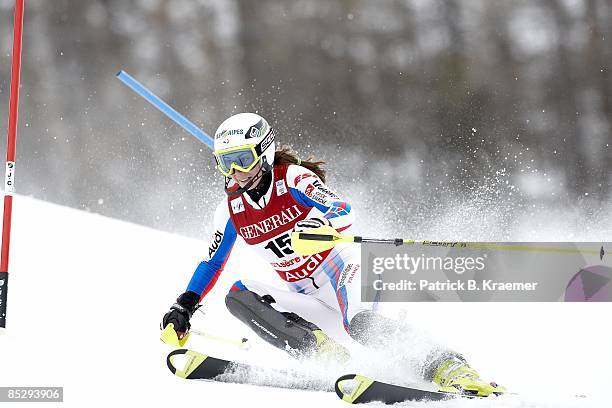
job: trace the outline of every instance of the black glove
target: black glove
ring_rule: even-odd
[[[307,230],[321,227],[327,225],[331,225],[328,219],[324,218],[312,217],[314,218],[307,218],[303,220],[296,222],[293,229],[294,232],[307,232]]]
[[[176,332],[179,333],[187,333],[191,327],[189,321],[194,312],[198,307],[200,297],[196,292],[187,291],[179,296],[176,303],[171,306],[170,311],[165,314],[162,320],[161,329],[164,329],[168,324],[172,323]]]

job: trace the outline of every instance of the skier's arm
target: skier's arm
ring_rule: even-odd
[[[212,289],[221,273],[228,258],[236,238],[236,232],[229,216],[227,203],[224,199],[215,212],[214,221],[214,227],[215,231],[209,245],[206,259],[199,264],[192,277],[185,292],[178,297],[176,302],[164,316],[162,322],[162,329],[172,322],[180,337],[189,330],[190,326],[189,320],[203,297]]]
[[[301,166],[295,165],[290,165],[287,171],[286,182],[292,195],[296,201],[302,205],[309,207],[315,207],[323,213],[323,217],[330,223],[333,228],[340,232],[350,227],[354,221],[354,213],[350,204],[327,186],[320,179],[315,173]]]
[[[221,273],[230,254],[237,236],[236,231],[230,217],[226,200],[223,200],[216,209],[214,219],[214,232],[208,247],[208,253],[206,257],[197,267],[187,287],[187,291],[194,292],[199,295],[199,301],[212,289]]]

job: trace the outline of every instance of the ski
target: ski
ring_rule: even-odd
[[[178,377],[190,380],[207,380],[211,381],[281,388],[297,389],[315,391],[333,391],[333,380],[326,379],[319,376],[314,376],[304,371],[263,367],[212,357],[196,351],[185,349],[178,349],[169,353],[167,357],[167,365],[170,371]],[[183,362],[179,362],[182,357]]]
[[[227,372],[238,370],[250,371],[251,367],[247,365],[217,358],[211,357],[198,352],[186,349],[177,349],[168,354],[167,359],[167,366],[174,375],[186,379],[204,379],[213,380]],[[174,364],[175,357],[184,355],[186,360],[182,369],[177,368]]]
[[[436,391],[427,390],[411,387],[395,385],[377,381],[365,376],[354,374],[348,374],[337,379],[335,383],[335,391],[339,398],[351,404],[357,404],[373,402],[382,402],[386,404],[391,404],[408,401],[436,401],[452,399],[458,397],[475,398],[474,396]]]
[[[480,398],[469,395],[427,390],[411,387],[389,384],[360,375],[352,374],[344,375],[336,380],[335,384],[321,376],[309,375],[306,371],[260,367],[244,363],[212,357],[199,352],[187,349],[178,349],[169,353],[167,357],[167,366],[172,373],[181,378],[191,380],[205,380],[219,382],[305,390],[314,391],[330,391],[334,390],[341,399],[352,404],[368,403],[377,401],[389,404],[407,401],[436,401],[452,399],[457,397]],[[178,362],[180,355],[183,361]]]

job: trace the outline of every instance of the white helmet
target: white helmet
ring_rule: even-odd
[[[217,168],[224,176],[229,177],[236,170],[247,172],[252,169],[261,161],[263,172],[269,171],[272,167],[274,161],[275,147],[274,139],[275,133],[264,118],[254,113],[239,113],[225,120],[217,129],[214,140],[214,155],[217,162]]]

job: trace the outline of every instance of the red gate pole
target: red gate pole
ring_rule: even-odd
[[[21,61],[22,38],[23,26],[24,0],[15,0],[14,28],[10,93],[8,134],[7,141],[7,150],[4,207],[0,269],[0,327],[6,327],[7,294],[8,288],[8,268],[11,224],[12,208],[12,201],[14,190],[14,177],[17,123],[18,117],[19,94]]]

